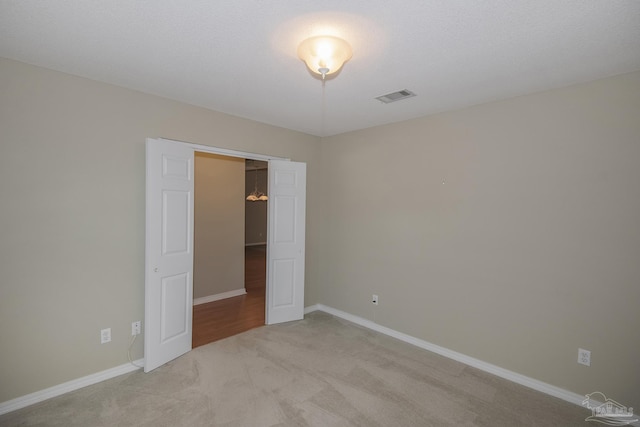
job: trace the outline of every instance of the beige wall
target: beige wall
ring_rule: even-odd
[[[267,202],[263,201],[245,201],[245,213],[246,217],[245,226],[245,243],[250,244],[267,243]],[[254,192],[257,172],[258,184],[258,191],[262,192],[266,194],[268,190],[268,169],[261,169],[257,170],[248,170],[246,174],[246,180],[245,195]]]
[[[244,151],[274,155],[308,163],[308,187],[310,192],[318,186],[318,139],[304,134],[270,126],[149,95],[8,60],[0,60],[0,193],[3,199],[0,214],[0,402],[126,363],[132,321],[144,319],[144,285],[145,137],[161,137]],[[317,272],[315,265],[318,232],[314,201],[310,199],[307,220],[307,285],[312,288]],[[112,327],[112,343],[100,345],[99,330]],[[142,357],[142,342],[140,338],[133,349],[133,358]],[[307,294],[315,302],[311,288]]]
[[[598,390],[628,406],[640,408],[640,110],[640,72],[604,80],[424,118],[326,138],[322,145],[322,190],[327,208],[322,227],[322,284],[318,299],[323,303],[439,345],[580,394]],[[592,367],[576,364],[578,347],[592,350]],[[379,307],[369,303],[373,292],[380,296]]]
[[[143,319],[144,269],[144,138],[160,137],[290,158],[308,163],[306,274],[305,304],[324,303],[434,343],[578,393],[599,390],[626,405],[640,408],[640,311],[636,310],[640,295],[640,199],[638,189],[640,181],[640,73],[633,74],[324,139],[320,145],[317,138],[148,95],[7,60],[0,60],[0,192],[2,196],[0,254],[0,402],[125,363],[131,321]],[[593,351],[590,369],[576,364],[578,346]],[[99,345],[99,329],[112,327],[113,342]],[[377,308],[368,301],[374,291],[381,297]],[[142,357],[141,339],[134,348],[133,357]]]
[[[245,206],[244,196],[245,159],[195,152],[194,236],[194,285],[193,293],[194,299],[201,298],[231,291],[244,289],[244,248]]]

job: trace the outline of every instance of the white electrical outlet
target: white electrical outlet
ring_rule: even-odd
[[[101,329],[101,344],[107,343],[111,341],[111,328]]]
[[[135,321],[134,323],[133,321],[131,326],[132,328],[131,332],[132,336],[135,335],[137,335],[141,333],[141,321]]]
[[[374,294],[372,296],[372,302],[374,305],[378,305],[378,295]]]
[[[588,350],[584,350],[586,349],[579,348],[578,351],[578,363],[583,365],[590,366],[590,360],[591,352]]]

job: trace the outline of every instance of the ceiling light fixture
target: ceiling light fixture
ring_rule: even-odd
[[[258,169],[256,165],[255,170],[255,186],[254,191],[249,194],[246,198],[247,201],[253,201],[251,202],[260,201],[266,201],[268,200],[268,196],[258,190]]]
[[[322,80],[325,80],[327,76],[337,73],[341,68],[352,56],[352,50],[350,45],[344,40],[340,38],[332,36],[315,36],[305,40],[299,45],[297,53],[301,60],[303,60],[311,72],[317,75],[321,76]]]

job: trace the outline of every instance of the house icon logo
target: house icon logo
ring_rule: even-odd
[[[582,405],[592,410],[592,415],[586,418],[585,421],[593,421],[612,426],[624,426],[638,421],[638,418],[633,418],[633,408],[624,406],[612,399],[608,399],[603,393],[597,391],[586,395]]]

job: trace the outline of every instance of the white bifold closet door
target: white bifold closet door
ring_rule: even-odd
[[[148,372],[189,351],[192,347],[194,194],[194,151],[199,151],[220,154],[221,149],[161,139],[148,139],[146,143],[146,216],[145,261],[145,316],[144,371]],[[306,164],[282,160],[269,159],[268,222],[266,324],[272,324],[302,319],[304,315],[305,234]],[[229,149],[222,154],[232,155]]]

